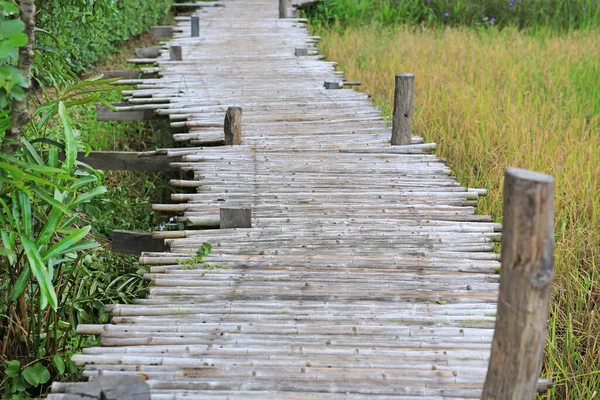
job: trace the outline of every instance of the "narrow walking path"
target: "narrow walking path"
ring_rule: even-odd
[[[111,305],[112,325],[78,327],[81,334],[101,334],[101,347],[87,349],[73,360],[85,367],[85,374],[141,374],[148,379],[153,399],[201,398],[206,399],[479,398],[485,379],[495,317],[499,262],[493,248],[501,227],[488,217],[475,214],[477,200],[485,191],[462,187],[441,160],[430,152],[436,147],[415,136],[411,146],[390,146],[390,128],[365,94],[350,90],[325,90],[323,81],[343,81],[332,63],[319,60],[313,38],[298,19],[279,19],[277,0],[229,0],[221,7],[208,7],[198,12],[201,20],[200,38],[190,38],[190,18],[179,18],[180,30],[171,44],[183,46],[183,61],[169,61],[168,52],[159,61],[161,79],[138,81],[138,89],[124,92],[133,107],[158,109],[157,113],[169,116],[174,126],[189,128],[174,138],[192,147],[168,150],[170,155],[184,157],[179,167],[193,172],[194,179],[183,184],[197,187],[197,193],[173,195],[178,204],[154,206],[158,210],[180,211],[189,226],[203,226],[219,218],[219,207],[226,202],[252,206],[252,229],[189,230],[167,241],[170,252],[143,254],[142,262],[152,266],[150,296],[129,305]],[[223,116],[228,106],[243,107],[243,134],[240,146],[200,147],[207,142],[223,140]],[[215,247],[206,261],[216,268],[187,268],[182,262],[206,241]],[[295,57],[294,49],[309,46],[309,56]]]

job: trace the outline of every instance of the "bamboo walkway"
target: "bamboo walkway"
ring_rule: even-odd
[[[315,41],[299,19],[278,19],[278,0],[229,0],[221,7],[208,7],[197,12],[201,21],[200,37],[190,37],[190,18],[181,16],[172,44],[183,46],[183,61],[169,61],[168,50],[158,59],[161,79],[132,81],[138,88],[124,92],[131,109],[151,109],[170,118],[173,126],[189,128],[174,138],[188,146],[166,151],[172,157],[184,156],[178,167],[193,172],[195,179],[173,183],[197,188],[197,193],[173,195],[176,204],[154,206],[157,211],[179,211],[189,226],[205,226],[218,219],[222,203],[251,205],[253,216],[251,229],[188,230],[167,240],[170,252],[143,254],[140,261],[151,266],[151,295],[130,305],[111,305],[112,325],[78,327],[81,334],[101,334],[101,347],[86,349],[72,359],[85,367],[85,375],[141,374],[151,387],[152,399],[385,399],[392,398],[449,399],[480,398],[489,359],[498,291],[498,255],[492,252],[502,228],[488,217],[474,214],[478,198],[486,192],[461,186],[441,159],[431,154],[435,147],[415,135],[412,145],[390,146],[390,129],[365,94],[350,90],[325,90],[323,81],[344,81],[333,63],[319,60]],[[223,139],[223,117],[228,106],[243,107],[243,138],[240,146],[201,147]],[[214,245],[212,254],[206,259],[214,268],[186,268],[183,261],[205,241]],[[295,57],[294,48],[309,47],[309,56]]]

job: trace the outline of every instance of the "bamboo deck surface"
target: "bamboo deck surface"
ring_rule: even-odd
[[[390,146],[391,129],[365,94],[348,89],[324,90],[323,81],[343,81],[343,75],[335,72],[335,64],[321,60],[314,45],[316,40],[298,19],[278,19],[278,0],[228,0],[223,7],[209,7],[196,11],[201,21],[200,37],[190,38],[190,17],[179,17],[173,44],[183,46],[183,62],[169,61],[167,46],[150,71],[159,71],[160,79],[136,80],[137,89],[124,92],[129,104],[121,109],[150,109],[169,117],[174,127],[187,127],[188,133],[175,134],[175,139],[187,147],[160,150],[170,156],[183,158],[176,166],[193,173],[194,179],[173,181],[173,185],[195,188],[194,193],[174,195],[175,204],[154,205],[156,211],[180,213],[191,228],[218,224],[220,205],[228,202],[252,206],[252,229],[193,230],[162,234],[171,249],[168,253],[144,253],[140,260],[151,267],[151,295],[130,305],[111,305],[112,323],[104,326],[80,325],[81,334],[101,334],[101,345],[73,358],[89,374],[139,374],[148,379],[153,399],[389,399],[393,398],[444,399],[480,398],[487,368],[497,301],[499,258],[493,251],[502,227],[476,212],[477,199],[486,191],[462,187],[442,160],[431,153],[436,148],[415,135],[411,146]],[[223,139],[223,122],[227,106],[243,107],[243,145],[208,147],[202,145]],[[187,267],[184,260],[204,242],[213,244],[213,253],[205,259],[213,268]],[[294,57],[294,48],[309,47],[309,56]]]

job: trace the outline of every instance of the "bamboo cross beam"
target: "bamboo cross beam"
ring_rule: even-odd
[[[501,399],[533,399],[536,392],[546,334],[546,328],[550,296],[554,272],[554,257],[553,253],[554,241],[554,179],[549,175],[508,167],[505,171],[503,216],[502,261],[500,271],[500,284],[497,317],[490,359],[482,399],[486,400]]]
[[[125,254],[140,255],[144,252],[162,252],[168,250],[163,238],[156,238],[152,232],[140,232],[120,230],[116,230],[113,232],[112,243],[112,252],[120,254]]]
[[[173,170],[171,163],[180,161],[180,158],[170,158],[165,154],[157,154],[151,155],[146,153],[130,152],[106,151],[93,151],[86,155],[86,152],[78,152],[77,160],[88,165],[97,170],[130,171],[147,171],[152,172],[169,171]]]
[[[156,38],[169,38],[173,36],[173,34],[174,30],[172,26],[151,26],[150,31],[151,35]]]
[[[152,120],[167,119],[167,117],[156,114],[154,110],[121,111],[114,111],[107,107],[101,103],[96,103],[97,119],[99,121],[111,121]],[[116,107],[129,105],[126,103],[111,103]]]
[[[160,55],[162,49],[159,47],[149,47],[147,48],[136,48],[135,50],[135,54],[137,58],[158,58]]]

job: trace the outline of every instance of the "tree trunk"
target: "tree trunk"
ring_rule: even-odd
[[[19,61],[18,66],[20,73],[28,80],[28,87],[25,91],[29,91],[31,84],[31,68],[34,56],[33,45],[35,38],[34,30],[35,24],[35,13],[36,9],[34,0],[21,0],[20,5],[20,17],[25,25],[25,33],[28,38],[28,43],[19,49]],[[27,124],[31,118],[28,106],[27,97],[23,100],[15,100],[12,105],[12,124],[9,130],[6,132],[5,141],[2,151],[13,154],[18,147],[18,143],[23,126]]]

